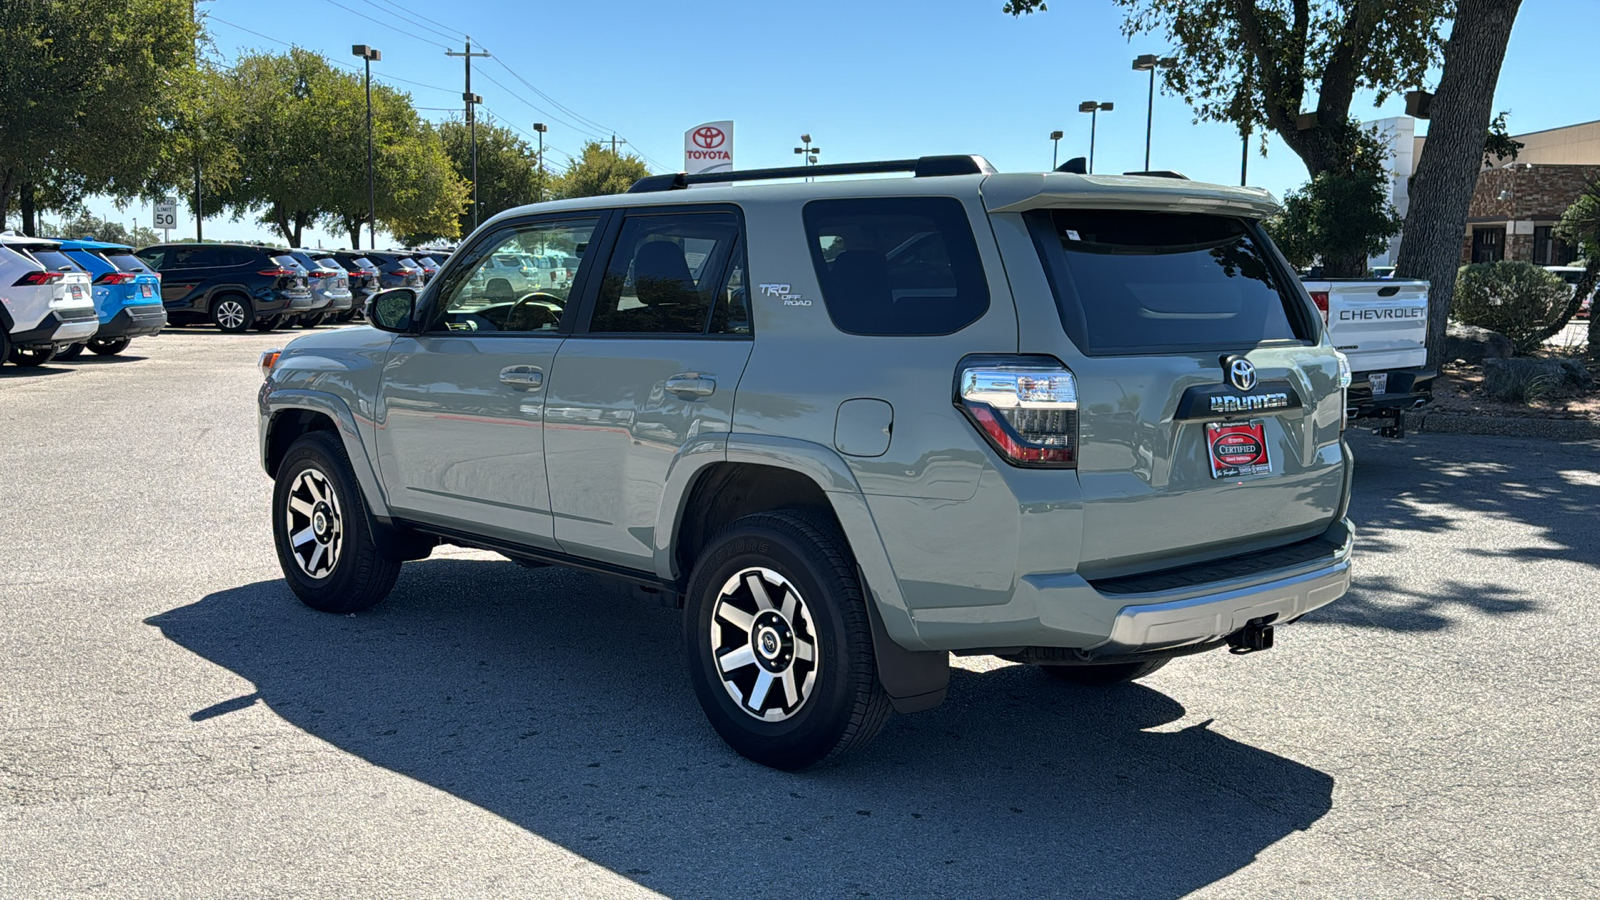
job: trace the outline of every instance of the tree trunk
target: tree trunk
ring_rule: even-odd
[[[1442,75],[1433,103],[1430,127],[1416,171],[1410,182],[1410,200],[1397,261],[1396,276],[1429,280],[1428,360],[1437,366],[1442,353],[1469,206],[1482,163],[1482,151],[1490,120],[1493,97],[1510,34],[1521,0],[1459,0],[1450,38],[1444,49]]]
[[[352,224],[346,219],[346,225],[351,240],[350,245],[353,250],[360,250],[360,233],[362,224],[358,221]]]
[[[5,229],[9,211],[9,202],[15,179],[14,173],[8,169],[0,180],[0,231]]]
[[[1539,337],[1540,342],[1561,332],[1581,308],[1582,300],[1593,293],[1600,275],[1600,254],[1587,262],[1584,274],[1574,289],[1572,296],[1567,305]],[[1590,331],[1594,329],[1593,311],[1591,311]]]
[[[20,189],[20,211],[22,218],[22,225],[23,233],[30,236],[37,236],[35,197],[34,185],[30,182],[24,182]]]

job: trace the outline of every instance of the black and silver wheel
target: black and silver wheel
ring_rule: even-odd
[[[9,354],[10,361],[17,366],[26,367],[35,367],[44,365],[53,359],[56,353],[56,348],[52,345],[44,347],[13,347]]]
[[[388,595],[398,576],[400,562],[379,545],[364,502],[338,438],[330,432],[320,431],[301,436],[289,449],[278,471],[273,502],[273,532],[281,568],[290,587],[306,605],[324,612],[350,613],[368,609]]]
[[[110,356],[119,354],[129,346],[131,340],[126,337],[103,339],[91,339],[88,343],[88,349],[95,354],[103,356]]]
[[[1040,666],[1047,674],[1060,681],[1087,687],[1104,687],[1133,681],[1151,674],[1165,666],[1170,659],[1097,665],[1046,665]]]
[[[831,523],[792,511],[758,514],[738,520],[711,541],[696,564],[689,587],[685,625],[691,677],[699,701],[713,727],[733,749],[749,759],[778,769],[797,770],[838,759],[872,740],[892,708],[878,680],[867,608],[845,540]]]
[[[226,333],[241,333],[249,329],[254,319],[252,305],[248,299],[237,295],[226,295],[213,302],[211,310],[211,319],[218,329]]]
[[[53,358],[60,361],[76,359],[82,354],[85,348],[85,343],[80,342],[71,344],[64,348],[58,349]]]

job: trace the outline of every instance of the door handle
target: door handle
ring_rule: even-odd
[[[501,370],[499,376],[500,382],[518,389],[529,390],[537,389],[542,386],[543,374],[539,368],[526,365],[507,366]]]
[[[688,394],[698,396],[708,396],[714,393],[716,383],[714,377],[689,373],[684,373],[667,378],[663,386],[668,391],[680,394]]]

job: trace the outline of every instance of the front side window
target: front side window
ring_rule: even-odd
[[[738,217],[729,212],[630,215],[624,222],[601,285],[590,333],[701,335],[708,332],[712,312],[739,235]]]
[[[462,265],[454,265],[439,295],[443,299],[441,315],[432,330],[443,332],[555,332],[567,311],[574,279],[555,279],[535,268],[505,263],[506,259],[516,261],[529,254],[555,250],[585,259],[598,218],[568,220],[507,226],[470,250]]]
[[[847,333],[866,335],[942,335],[954,333],[979,319],[989,307],[988,287],[965,209],[957,199],[909,197],[813,201],[804,206],[803,216],[812,258],[828,312],[836,326]]]
[[[1273,261],[1272,250],[1260,230],[1232,216],[1119,210],[1061,209],[1029,211],[1025,216],[1056,299],[1064,329],[1076,345],[1090,356],[1246,349],[1265,342],[1310,340],[1312,332],[1298,294]]]

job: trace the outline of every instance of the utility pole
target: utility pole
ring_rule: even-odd
[[[197,142],[194,161],[194,208],[196,223],[196,242],[203,241],[203,224],[200,149]],[[196,30],[194,45],[194,62],[197,73],[199,68],[199,56],[198,31],[195,0],[191,0],[191,22]],[[194,126],[194,131],[198,132],[198,121]]]
[[[473,94],[471,90],[471,60],[475,57],[490,57],[489,52],[472,52],[470,38],[465,44],[465,52],[446,51],[447,57],[464,57],[465,67],[465,87],[463,95],[467,120],[469,126],[471,147],[473,228],[479,224],[478,178],[477,163],[477,147],[475,123],[475,106],[481,102],[481,96]]]
[[[618,145],[621,144],[626,145],[628,141],[618,139],[614,132],[610,141],[611,145],[611,151],[614,156],[616,156],[618,152]]]

